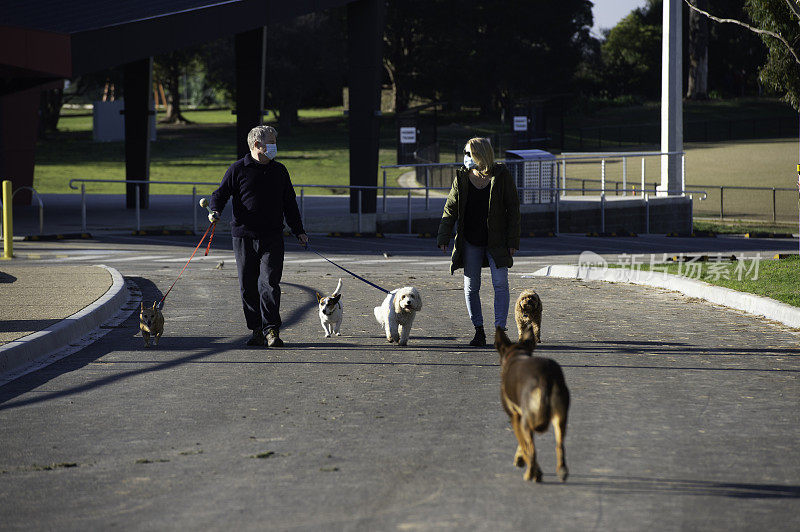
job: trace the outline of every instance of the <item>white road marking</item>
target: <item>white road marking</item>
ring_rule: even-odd
[[[123,262],[144,261],[156,259],[161,259],[165,257],[164,255],[147,255],[143,256],[136,255],[128,257],[107,260],[104,262]]]
[[[391,258],[387,259],[385,258],[383,259],[374,259],[356,260],[351,262],[354,264],[364,264],[383,263],[387,265],[394,263],[404,263],[415,262],[419,259],[397,259]]]
[[[206,261],[212,260],[213,261],[226,261],[235,262],[235,257],[232,255],[228,256],[214,255],[204,256],[206,255],[195,255],[193,260]],[[186,262],[192,254],[190,254],[184,257],[174,258],[164,258],[152,261],[154,262],[165,263],[175,263]]]

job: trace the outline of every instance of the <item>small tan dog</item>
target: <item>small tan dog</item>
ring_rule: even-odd
[[[503,407],[510,419],[518,444],[513,463],[518,467],[527,466],[523,479],[541,482],[542,472],[537,462],[534,441],[534,432],[545,433],[552,422],[555,431],[557,462],[557,473],[563,483],[567,479],[568,471],[565,461],[564,439],[566,434],[570,396],[561,367],[553,359],[531,356],[535,345],[535,337],[531,327],[525,327],[518,343],[512,343],[502,328],[497,327],[495,338],[495,346],[501,359],[501,396]]]
[[[532,327],[537,343],[541,343],[541,338],[540,334],[541,330],[542,306],[541,300],[537,293],[531,289],[525,289],[520,295],[514,306],[514,310],[515,318],[518,330],[518,337],[521,338],[523,330],[528,326]]]
[[[157,308],[157,304],[155,301],[152,308],[145,308],[142,301],[140,309],[140,330],[145,342],[145,346],[150,348],[150,336],[153,335],[155,347],[157,346],[160,338],[162,336],[164,327],[164,318],[162,312]]]

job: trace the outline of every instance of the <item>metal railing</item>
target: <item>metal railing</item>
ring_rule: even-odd
[[[86,233],[87,221],[86,188],[86,183],[146,184],[151,185],[167,184],[171,185],[192,186],[192,196],[191,205],[193,216],[193,231],[197,233],[197,186],[219,186],[218,182],[157,181],[141,180],[76,179],[75,179],[71,179],[68,186],[74,190],[81,189],[81,223],[82,231]],[[305,222],[305,188],[312,188],[329,189],[333,188],[350,190],[355,189],[357,193],[357,224],[359,233],[362,227],[362,191],[384,189],[383,200],[383,212],[386,213],[386,190],[407,191],[407,211],[410,221],[411,211],[411,198],[413,190],[421,190],[425,187],[394,187],[337,185],[333,187],[329,185],[305,184],[293,184],[294,189],[300,189],[299,200],[299,207],[302,221]],[[135,187],[135,199],[134,203],[136,224],[136,232],[141,231],[141,210],[140,187]],[[80,188],[75,184],[80,183]],[[426,204],[426,210],[430,207]]]
[[[761,187],[718,185],[696,185],[700,187],[717,190],[719,194],[719,205],[718,216],[719,220],[723,220],[726,216],[725,211],[725,191],[751,191],[766,192],[768,197],[767,204],[771,204],[771,222],[778,222],[778,211],[777,192],[783,192],[792,193],[791,198],[786,198],[791,200],[791,214],[787,213],[786,217],[788,221],[790,215],[793,222],[796,216],[795,203],[794,204],[796,188],[782,187]],[[743,211],[740,207],[737,211],[729,212],[729,216],[759,216],[751,212]],[[753,198],[749,193],[743,202],[749,206],[758,204],[757,198]],[[766,218],[770,218],[769,213]]]
[[[657,157],[680,157],[681,190],[685,189],[686,177],[685,152],[681,151],[669,152],[643,151],[641,152],[614,152],[585,155],[560,155],[550,159],[539,160],[511,159],[498,160],[509,166],[522,165],[534,163],[539,165],[538,175],[542,176],[542,166],[550,165],[550,174],[561,180],[560,190],[569,190],[566,185],[567,179],[574,179],[567,176],[568,163],[582,165],[596,161],[598,165],[601,187],[601,193],[606,191],[607,164],[620,161],[622,168],[622,192],[624,197],[629,190],[628,167],[628,161],[632,159],[641,160],[640,190],[644,190],[646,186],[646,159]],[[418,176],[424,172],[425,182],[420,184],[427,190],[436,186],[449,188],[455,175],[455,170],[463,164],[459,162],[451,163],[427,163],[392,165],[383,165],[379,167],[383,172],[383,186],[388,184],[387,170],[394,169],[413,169]],[[591,190],[583,187],[580,193],[584,194]],[[616,191],[621,190],[617,184]],[[426,201],[429,196],[426,191]],[[434,177],[438,172],[438,178]]]
[[[188,182],[129,180],[73,179],[69,182],[70,189],[77,190],[76,183],[81,183],[81,231],[86,232],[87,215],[85,183],[153,184],[164,184],[192,186],[192,195],[193,231],[197,233],[197,186],[218,186],[217,182]],[[447,191],[451,187],[405,187],[383,186],[357,186],[341,185],[335,187],[348,190],[357,190],[357,232],[363,232],[362,192],[370,190],[383,191],[383,213],[387,212],[387,191],[406,191],[406,209],[407,233],[412,233],[412,193],[416,190],[434,190]],[[555,234],[560,233],[560,203],[562,196],[566,196],[568,192],[598,192],[600,201],[601,232],[605,232],[605,218],[607,189],[603,187],[599,188],[568,188],[556,186],[557,187],[526,187],[518,188],[519,192],[531,191],[548,192],[553,199],[555,220]],[[294,188],[300,188],[299,209],[303,223],[305,223],[305,189],[323,188],[330,189],[331,185],[293,184]],[[644,196],[627,198],[631,200],[640,200],[644,204],[646,233],[649,233],[650,218],[649,213],[650,194],[644,194]],[[141,205],[138,186],[135,190],[136,228],[137,232],[141,230]],[[705,190],[685,190],[684,195],[702,194],[701,201],[708,197]],[[425,210],[429,211],[429,200],[426,194]],[[623,194],[629,190],[623,189]]]
[[[696,184],[690,186],[706,191],[709,204],[701,213],[695,212],[695,215],[705,215],[721,220],[735,218],[739,219],[748,218],[756,221],[793,222],[797,214],[797,188],[787,187],[766,187]],[[741,205],[737,208],[735,199],[724,193],[727,191],[750,191],[764,194],[759,198],[750,195],[739,202],[746,203],[746,208]],[[601,183],[601,179],[577,178],[567,178],[566,181],[580,183],[581,196],[591,189],[586,188],[587,184]],[[634,196],[644,193],[657,194],[658,182],[650,182],[631,191]],[[605,185],[608,191],[613,184],[613,194],[617,196],[624,194],[621,181],[607,180]],[[778,201],[781,197],[779,193],[783,194],[783,202]],[[784,210],[778,207],[783,204]],[[726,212],[726,198],[728,203]]]
[[[163,184],[192,186],[193,231],[197,233],[197,209],[195,208],[198,204],[197,199],[197,186],[211,186],[218,187],[220,182],[196,182],[174,181],[127,180],[82,179],[81,179],[71,179],[69,182],[70,189],[79,190],[75,183],[81,183],[81,224],[82,232],[87,232],[87,217],[86,196],[85,183],[109,183],[132,184]],[[135,187],[135,202],[136,232],[141,231],[141,209],[140,186]]]

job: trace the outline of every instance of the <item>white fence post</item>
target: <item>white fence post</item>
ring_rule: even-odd
[[[623,178],[622,176],[623,182],[623,197],[628,195],[627,194],[627,158],[623,156],[622,160],[623,168]]]
[[[606,178],[606,160],[602,158],[601,163],[601,193],[604,197],[606,188],[605,184]]]
[[[411,234],[412,230],[411,207],[411,191],[409,190],[407,194],[407,234]]]
[[[141,231],[140,216],[140,189],[138,185],[135,188],[135,199],[136,221],[136,230],[138,234]]]
[[[81,183],[81,218],[82,222],[81,225],[83,233],[87,232],[87,223],[86,202],[85,187],[85,183]]]
[[[197,233],[197,208],[198,204],[196,200],[197,191],[195,186],[193,186],[192,193],[192,202],[193,224],[193,233]]]

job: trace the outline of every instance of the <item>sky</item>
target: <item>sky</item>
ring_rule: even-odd
[[[612,28],[618,22],[633,10],[646,4],[646,0],[593,0],[594,5],[593,9],[594,23],[592,30],[593,34],[600,36],[600,28]]]

